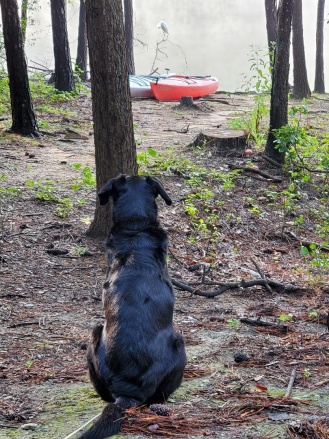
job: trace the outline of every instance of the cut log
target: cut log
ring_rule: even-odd
[[[248,133],[242,130],[226,130],[218,131],[215,129],[202,132],[200,132],[189,146],[202,146],[213,147],[216,155],[224,156],[228,157],[235,156],[242,156],[245,150],[248,146]]]

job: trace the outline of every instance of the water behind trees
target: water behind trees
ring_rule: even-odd
[[[256,47],[261,47],[265,57],[267,43],[264,0],[209,0],[201,2],[200,0],[158,0],[151,2],[147,0],[134,1],[135,31],[135,62],[137,75],[150,73],[153,63],[161,74],[167,69],[178,74],[209,75],[217,76],[220,81],[219,90],[234,91],[241,88],[244,82],[243,75],[250,75],[250,58],[254,56]],[[48,5],[43,5],[41,9],[32,14],[37,24],[29,28],[26,50],[31,65],[32,60],[51,67],[53,64],[50,13]],[[305,50],[310,88],[314,87],[316,17],[317,0],[303,0]],[[68,25],[72,60],[76,57],[78,17],[78,2],[70,2],[68,6]],[[326,89],[329,90],[329,25],[325,23],[324,32],[325,43],[324,54]],[[157,47],[162,50],[156,54],[157,44],[164,38],[164,32],[156,26],[161,21],[165,21],[169,28],[168,38]],[[329,5],[326,4],[325,17],[329,15]]]

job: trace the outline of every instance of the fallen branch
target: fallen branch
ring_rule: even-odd
[[[272,327],[280,330],[286,332],[288,332],[288,327],[289,326],[276,323],[274,323],[263,321],[259,319],[241,318],[240,321],[241,323],[245,323],[253,326]]]
[[[271,175],[258,169],[250,167],[240,166],[230,164],[227,166],[231,169],[236,169],[241,170],[246,172],[250,172],[258,174],[265,178],[266,178],[266,180],[277,183],[281,183],[282,182],[282,178],[274,176]]]
[[[187,128],[183,128],[180,130],[170,129],[169,128],[167,129],[162,130],[164,131],[180,133],[184,133],[182,134],[188,133],[190,124],[189,124],[185,127]]]
[[[257,271],[261,277],[265,282],[265,288],[271,293],[273,292],[271,288],[268,284],[267,279],[266,277],[260,269],[256,262],[252,259],[251,260],[255,266],[257,270]]]
[[[271,164],[276,167],[282,170],[282,164],[281,164],[276,161],[265,155],[262,155],[262,157],[263,159]]]
[[[5,293],[7,294],[2,294],[1,293],[0,298],[11,297],[30,298],[29,297],[31,296],[27,294],[13,293]]]
[[[223,283],[219,282],[215,284],[219,286],[219,288],[211,291],[207,291],[195,287],[203,287],[208,284],[207,282],[196,284],[190,285],[186,283],[177,281],[172,279],[172,284],[176,287],[183,291],[186,291],[191,293],[197,295],[204,297],[211,298],[218,296],[231,289],[235,289],[248,288],[254,286],[262,286],[266,288],[266,284],[267,285],[282,292],[296,292],[301,290],[300,288],[294,285],[290,284],[286,284],[275,282],[270,280],[258,279],[246,281],[242,280],[238,282],[233,282]],[[214,285],[214,283],[209,283],[210,285]]]
[[[285,397],[290,397],[292,390],[293,385],[296,377],[297,371],[297,369],[295,368],[293,368],[291,374],[289,382],[285,395]]]
[[[9,325],[8,324],[8,328],[14,328],[22,326],[37,325],[41,324],[40,323],[40,321],[30,321],[28,322],[21,322]]]

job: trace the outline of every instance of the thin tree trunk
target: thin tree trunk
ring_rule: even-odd
[[[87,39],[86,18],[86,11],[85,0],[80,0],[79,24],[78,35],[77,55],[76,62],[76,69],[82,81],[85,81],[87,78],[87,51],[88,43]]]
[[[56,90],[70,92],[74,90],[74,82],[68,38],[66,18],[66,0],[50,0],[51,8],[52,27],[54,51],[55,67],[54,82]]]
[[[273,129],[280,128],[288,123],[288,90],[290,39],[293,9],[294,5],[294,0],[281,0],[278,11],[277,43],[276,45],[274,65],[272,75],[271,107],[270,112],[270,121],[269,132],[265,149],[265,155],[280,164],[283,164],[285,159],[285,153],[278,151],[275,147],[275,138]]]
[[[306,63],[304,46],[303,27],[302,0],[295,0],[292,23],[293,36],[292,40],[293,50],[293,66],[294,64],[293,75],[294,80],[293,87],[293,94],[295,98],[301,99],[310,97],[311,93],[308,81]]]
[[[277,0],[265,0],[266,25],[267,30],[267,34],[268,44],[269,50],[273,50],[273,43],[275,43],[277,38]]]
[[[36,117],[33,108],[30,92],[26,61],[25,56],[19,16],[17,0],[0,0],[3,28],[3,33],[7,62],[10,91],[12,116],[12,124],[11,131],[15,133],[25,135],[40,136],[37,125]]]
[[[25,46],[26,37],[27,21],[28,4],[28,0],[22,0],[21,7],[21,24],[22,36],[23,46]]]
[[[135,73],[134,53],[133,46],[133,9],[132,0],[124,0],[124,15],[125,21],[124,19],[125,29],[125,38],[126,48],[127,60],[128,70],[129,74],[134,75]]]
[[[316,59],[315,78],[315,82],[314,91],[318,93],[325,93],[324,68],[323,48],[324,40],[324,29],[323,31],[324,23],[324,14],[325,0],[318,0],[317,15],[316,43]]]

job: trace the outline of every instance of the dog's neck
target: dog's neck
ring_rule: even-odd
[[[161,228],[157,219],[153,219],[142,217],[134,217],[126,220],[115,223],[112,228],[106,242],[106,246],[110,251],[112,253],[111,258],[118,254],[126,256],[135,253],[147,253],[146,250],[150,251],[152,256],[162,254],[164,259],[167,248],[168,240],[166,232]]]
[[[152,218],[140,216],[134,216],[126,219],[122,218],[123,219],[116,219],[110,233],[116,232],[116,231],[121,233],[126,230],[133,231],[142,231],[151,227],[159,228],[159,223],[157,218]]]

